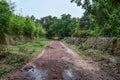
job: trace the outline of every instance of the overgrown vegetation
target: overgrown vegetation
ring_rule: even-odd
[[[12,70],[13,70],[10,66],[8,67],[4,67],[0,68],[0,74],[2,74],[10,72]]]
[[[48,39],[49,38],[57,37],[61,38],[74,36],[72,37],[86,37],[91,36],[96,37],[100,36],[109,37],[120,37],[120,8],[119,4],[120,5],[119,1],[115,0],[83,0],[83,2],[80,1],[82,0],[71,0],[71,2],[75,2],[78,6],[82,6],[83,9],[85,9],[84,15],[80,18],[72,18],[70,14],[65,14],[61,15],[61,18],[60,18],[49,16],[44,17],[40,19],[35,19],[35,17],[34,16],[28,17],[24,17],[20,15],[16,15],[13,13],[14,9],[14,4],[8,4],[5,0],[1,0],[0,3],[1,9],[0,17],[1,15],[0,22],[0,32],[3,33],[20,35],[24,35],[30,37],[39,36],[47,34]]]
[[[13,45],[5,45],[0,47],[1,48],[0,52],[1,50],[0,55],[0,76],[2,76],[2,75],[17,69],[20,69],[22,65],[26,63],[35,57],[39,54],[40,54],[41,51],[47,46],[50,41],[50,40],[43,38],[36,38],[35,40],[28,42],[25,43],[21,42],[19,44]]]
[[[120,37],[120,4],[118,0],[83,0],[83,2],[80,1],[82,0],[71,0],[71,2],[75,2],[77,5],[82,7],[85,11],[82,17],[80,18],[72,18],[70,14],[65,14],[61,15],[61,18],[54,17],[50,16],[47,16],[37,20],[37,22],[41,23],[44,28],[46,29],[47,33],[47,37],[51,38],[52,37],[56,37],[56,36],[61,38],[68,37],[72,37],[70,36],[77,37],[89,37],[87,36],[97,37],[101,36],[106,37]]]
[[[87,44],[83,43],[80,43],[78,47],[80,49],[87,50],[89,48]]]
[[[84,14],[81,19],[82,21],[83,27],[87,26],[87,29],[85,30],[90,30],[89,35],[91,36],[90,34],[92,33],[92,36],[99,36],[112,37],[120,37],[120,11],[119,13],[120,9],[120,2],[117,0],[84,0],[82,4],[82,1],[80,0],[71,0],[71,2],[75,2],[78,6],[82,6],[83,10],[84,8],[85,10]]]
[[[90,45],[88,45],[84,42],[85,43],[81,42],[80,41],[80,45],[75,44],[75,42],[71,41],[69,41],[71,40],[66,38],[62,40],[67,46],[75,51],[83,58],[90,61],[92,60],[93,61],[98,63],[96,64],[98,64],[100,69],[106,72],[106,73],[110,75],[114,75],[116,80],[119,80],[120,78],[119,74],[120,70],[120,56],[115,55],[113,56],[110,51],[111,51],[109,48],[104,50],[99,49],[98,47],[98,49],[87,47]],[[93,45],[97,45],[95,44],[97,43],[93,44]]]
[[[6,0],[0,0],[0,34],[16,35],[22,35],[32,38],[36,36],[44,36],[46,33],[45,28],[44,30],[40,23],[37,23],[34,19],[33,21],[32,17],[26,16],[28,17],[24,17],[20,15],[15,15],[13,11],[14,9],[14,4],[10,3],[7,3]]]
[[[95,50],[88,48],[86,44],[82,43],[82,45],[77,46],[73,44],[67,43],[63,40],[64,43],[68,46],[70,46],[68,47],[76,51],[78,54],[86,59],[90,59],[91,61],[91,59],[95,61],[100,61],[107,60],[109,55],[107,51],[105,52],[106,51],[101,51]]]
[[[61,18],[59,18],[51,16],[47,16],[40,19],[35,19],[35,17],[34,16],[28,17],[30,16],[23,17],[22,15],[18,15],[14,14],[14,7],[15,7],[13,3],[9,3],[5,0],[0,0],[0,35],[4,35],[5,34],[10,35],[25,36],[30,38],[35,41],[33,41],[25,43],[18,42],[18,44],[14,45],[7,45],[3,46],[2,44],[0,51],[0,76],[6,73],[21,67],[21,65],[22,65],[27,62],[34,57],[38,55],[38,54],[49,42],[49,41],[45,39],[40,39],[36,37],[45,36],[48,38],[53,38],[58,37],[56,38],[73,37],[109,37],[116,38],[120,37],[120,1],[118,0],[72,0],[70,1],[77,4],[77,6],[81,6],[85,11],[82,17],[80,18],[71,17],[71,15],[69,14],[65,14],[61,15]],[[103,60],[107,59],[107,56],[110,55],[109,52],[103,51],[99,52],[101,53],[97,52],[94,55],[94,52],[85,53],[84,55],[89,56],[94,59],[97,60]],[[90,48],[84,43],[80,43],[75,48],[79,50],[80,49],[86,51]],[[119,50],[120,50],[120,43],[119,39],[115,46],[117,46],[116,51]],[[120,59],[119,56],[117,60],[119,63]],[[117,55],[119,55],[119,51],[118,53],[114,53]],[[101,46],[96,46],[99,48],[101,48]],[[1,40],[5,40],[3,39],[0,40],[0,42],[2,42]],[[107,47],[112,51],[111,48]]]
[[[65,14],[61,15],[61,18],[60,18],[49,16],[47,16],[37,20],[37,22],[42,24],[42,26],[46,29],[47,33],[47,37],[49,38],[58,37],[60,38],[72,36],[73,34],[77,29],[78,28],[80,27],[80,19],[78,18],[72,18],[70,14]]]
[[[0,80],[2,75],[2,77],[6,77],[3,75],[14,70],[18,69],[24,64],[32,59],[38,55],[49,42],[49,40],[41,37],[45,37],[46,33],[45,29],[44,29],[40,23],[36,22],[36,19],[35,21],[34,16],[28,17],[30,16],[23,17],[22,15],[18,15],[14,14],[14,10],[15,4],[13,3],[9,3],[5,0],[0,0],[0,32],[1,38],[3,38],[2,36],[4,36],[4,38],[6,39],[2,39],[1,40],[0,42],[4,42],[2,40],[3,40],[7,39],[5,35],[18,36],[26,36],[24,37],[28,38],[32,40],[26,41],[28,42],[24,41],[23,42],[19,40],[18,41],[16,40],[17,43],[13,45],[0,45]]]

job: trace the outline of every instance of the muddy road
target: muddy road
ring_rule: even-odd
[[[8,80],[116,80],[111,76],[107,75],[104,71],[100,70],[98,64],[92,61],[90,61],[84,60],[84,59],[67,47],[62,43],[58,41],[52,41],[42,52],[39,56],[34,59],[30,62],[25,65],[22,69],[15,72],[10,75],[10,79]]]

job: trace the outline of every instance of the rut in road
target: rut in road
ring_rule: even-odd
[[[104,72],[100,70],[96,63],[93,63],[95,62],[85,60],[82,58],[77,54],[71,50],[62,43],[59,41],[52,41],[42,52],[38,57],[34,59],[23,67],[22,69],[15,72],[10,75],[10,79],[8,80],[117,80],[112,77],[108,75]]]

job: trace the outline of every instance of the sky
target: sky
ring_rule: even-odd
[[[16,7],[15,8],[15,12],[16,14],[20,14],[24,16],[30,15],[29,16],[33,15],[37,18],[40,19],[38,18],[44,17],[50,15],[59,17],[63,14],[71,14],[73,18],[74,17],[81,17],[83,15],[84,11],[81,7],[76,6],[76,4],[74,3],[70,3],[70,0],[12,0],[10,1],[15,2]]]

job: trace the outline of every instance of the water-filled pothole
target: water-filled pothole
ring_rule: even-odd
[[[35,80],[45,80],[45,79],[47,75],[47,70],[43,70],[35,68],[30,68],[32,69],[29,69],[25,72],[26,78],[32,80],[30,79]]]
[[[61,59],[65,61],[70,61],[72,59],[69,57],[62,57]]]
[[[76,80],[77,79],[76,76],[75,72],[71,69],[69,68],[70,69],[65,69],[63,73],[63,76],[64,80]]]

